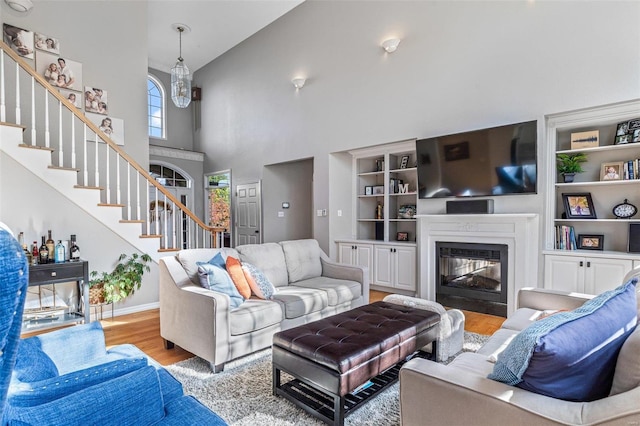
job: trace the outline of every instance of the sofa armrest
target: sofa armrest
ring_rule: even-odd
[[[365,303],[368,303],[369,299],[369,273],[368,268],[360,266],[343,264],[331,261],[325,258],[321,257],[322,271],[322,276],[338,279],[348,280],[358,282],[361,284],[361,294],[365,299]]]
[[[229,315],[230,305],[230,299],[228,295],[193,285],[185,271],[178,261],[173,257],[160,258],[159,267],[160,334],[163,338],[204,359],[215,365],[225,362],[228,358],[230,331]]]
[[[529,425],[556,424],[597,424],[606,423],[629,424],[640,419],[640,407],[637,403],[640,392],[640,388],[636,388],[625,393],[591,402],[572,402],[560,400],[537,394],[483,377],[452,365],[447,366],[422,359],[412,359],[400,369],[400,399],[401,421],[403,426],[424,425],[427,418],[431,424],[460,424],[489,425],[508,424]]]
[[[521,289],[518,293],[518,308],[528,308],[536,310],[574,310],[595,296],[586,294],[574,292],[567,292],[555,290],[539,288],[528,287]]]

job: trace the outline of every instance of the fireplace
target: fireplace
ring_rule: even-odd
[[[508,246],[504,244],[493,244],[450,242],[438,241],[436,245],[435,253],[437,257],[435,262],[436,286],[436,300],[445,306],[507,317],[507,308]]]

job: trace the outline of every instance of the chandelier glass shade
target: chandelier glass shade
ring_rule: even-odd
[[[176,27],[180,35],[180,54],[174,67],[171,68],[171,98],[176,107],[181,108],[185,108],[191,103],[191,88],[192,76],[188,67],[184,63],[184,61],[181,55],[181,38],[184,27]]]

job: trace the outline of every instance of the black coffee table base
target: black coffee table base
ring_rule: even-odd
[[[273,394],[285,398],[311,415],[316,417],[328,424],[338,426],[343,426],[345,417],[357,409],[363,404],[397,382],[400,369],[405,362],[414,357],[420,357],[432,360],[432,355],[426,352],[418,351],[408,358],[398,363],[370,380],[373,385],[354,394],[350,393],[343,396],[320,390],[311,383],[303,378],[297,377],[274,363],[273,368]],[[281,370],[295,378],[282,385],[281,379]],[[436,354],[435,340],[432,344],[432,353]]]

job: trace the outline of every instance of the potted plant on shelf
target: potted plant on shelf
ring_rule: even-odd
[[[141,287],[144,271],[149,272],[151,268],[147,265],[151,261],[151,257],[147,254],[139,255],[135,253],[129,256],[122,254],[119,257],[116,265],[112,272],[102,272],[92,271],[89,285],[90,289],[90,304],[113,303],[124,299],[132,294]]]
[[[557,169],[559,173],[563,175],[564,183],[573,182],[576,173],[584,172],[580,164],[587,161],[587,157],[585,153],[580,152],[575,154],[557,154]]]

